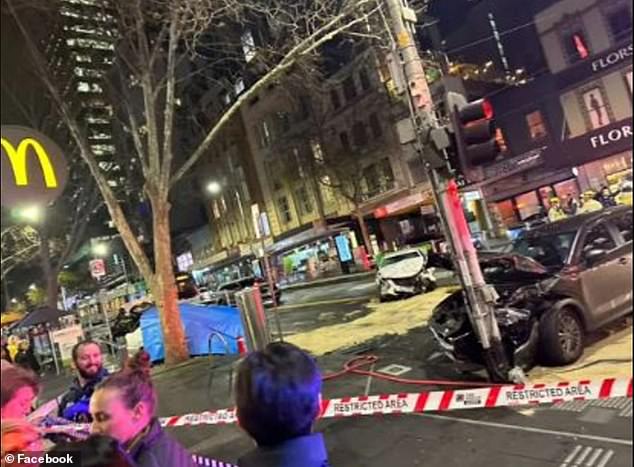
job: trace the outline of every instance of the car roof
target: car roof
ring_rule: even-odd
[[[386,259],[395,257],[402,256],[413,253],[420,253],[419,249],[415,249],[411,248],[412,249],[400,250],[392,253],[386,254],[384,258]]]
[[[632,211],[628,206],[617,206],[619,207],[607,208],[593,213],[583,214],[560,220],[556,222],[546,224],[535,228],[526,232],[527,236],[549,235],[562,233],[575,232],[589,224],[604,218],[608,218],[618,214],[622,214]]]

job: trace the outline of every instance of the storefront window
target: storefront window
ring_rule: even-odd
[[[561,199],[564,204],[570,199],[580,199],[580,191],[578,183],[576,179],[571,179],[559,183],[555,185],[555,189],[557,196]]]
[[[514,205],[512,200],[508,200],[497,203],[497,208],[501,222],[507,226],[511,226],[517,223],[518,220]]]
[[[535,111],[530,113],[526,116],[526,120],[528,125],[529,131],[530,136],[532,140],[541,140],[547,137],[547,130],[545,122],[541,111]]]
[[[540,202],[538,197],[537,192],[530,192],[516,197],[516,207],[519,213],[522,222],[532,216],[542,214],[543,208]]]
[[[580,167],[583,177],[587,186],[582,188],[587,189],[600,190],[603,186],[607,186],[614,190],[618,189],[624,177],[632,173],[632,154],[624,154],[611,157],[590,163]]]
[[[609,112],[608,105],[604,98],[600,88],[596,87],[584,93],[583,98],[586,113],[588,116],[592,129],[596,129],[601,128],[611,123]]]
[[[550,209],[550,199],[557,196],[554,189],[553,188],[549,186],[544,186],[546,187],[541,187],[538,191],[542,202],[546,209]]]

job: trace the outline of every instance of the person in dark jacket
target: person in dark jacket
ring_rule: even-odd
[[[74,422],[89,422],[90,418],[89,407],[90,399],[97,385],[108,376],[108,372],[103,366],[103,358],[101,348],[96,342],[88,340],[76,344],[72,350],[72,358],[78,375],[71,384],[70,388],[63,396],[59,404],[58,416],[67,420]]]
[[[81,467],[135,467],[134,464],[127,454],[121,449],[119,444],[115,439],[101,435],[93,435],[84,440],[58,444],[49,451],[52,457],[56,455],[62,457],[69,453],[75,455],[81,459]],[[59,462],[58,463],[42,464],[41,467],[51,467],[54,465],[59,465]]]
[[[328,456],[322,435],[312,433],[313,426],[320,413],[322,378],[315,361],[307,354],[298,348],[288,343],[272,343],[262,351],[251,353],[239,366],[236,382],[236,407],[239,424],[253,439],[257,445],[255,449],[240,459],[238,463],[239,467],[329,467]]]
[[[40,365],[27,339],[21,341],[18,345],[18,352],[15,357],[15,364],[24,368],[32,370],[34,373],[39,374],[40,372]]]
[[[108,377],[98,385],[91,399],[90,410],[93,420],[91,428],[93,433],[110,436],[119,442],[137,467],[195,467],[192,455],[164,431],[155,415],[156,393],[150,377],[150,356],[145,352],[140,350],[128,363],[124,369]]]
[[[608,208],[613,207],[617,205],[615,198],[612,194],[607,186],[603,186],[597,198],[597,202],[598,201],[602,204],[604,208]]]

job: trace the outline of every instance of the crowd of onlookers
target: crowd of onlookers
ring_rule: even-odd
[[[558,197],[553,197],[550,201],[550,206],[548,212],[548,218],[552,223],[573,216],[590,213],[613,207],[620,205],[632,205],[632,200],[631,191],[627,192],[622,191],[615,194],[611,192],[609,188],[605,186],[597,193],[591,190],[584,192],[580,198],[575,197],[573,194],[569,194],[563,201]],[[630,196],[626,196],[628,192]]]
[[[47,451],[51,454],[78,453],[84,467],[195,467],[193,456],[163,429],[156,415],[157,394],[151,378],[149,355],[142,350],[129,360],[124,369],[110,375],[104,367],[101,349],[96,342],[84,341],[75,346],[72,353],[76,376],[69,389],[59,401],[57,411],[38,420],[29,417],[41,388],[40,378],[32,369],[14,364],[9,346],[3,346],[1,385],[1,425],[2,467],[18,466],[7,461],[6,454],[29,453]],[[322,377],[314,359],[300,349],[285,343],[273,343],[262,351],[252,352],[240,362],[236,376],[235,399],[239,425],[255,442],[255,448],[238,460],[239,467],[327,467],[329,463],[322,435],[313,433],[313,426],[320,413]],[[50,427],[61,423],[88,424],[90,433],[83,435],[65,430],[57,432]]]

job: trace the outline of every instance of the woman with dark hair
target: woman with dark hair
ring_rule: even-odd
[[[128,365],[124,369],[108,377],[97,386],[90,402],[90,411],[93,419],[92,426],[93,433],[111,436],[121,444],[126,452],[138,467],[194,467],[193,457],[187,451],[163,430],[155,415],[157,400],[156,393],[150,377],[150,357],[146,352],[141,351],[128,361]]]
[[[68,454],[75,455],[81,459],[81,467],[134,467],[134,465],[127,455],[121,448],[118,442],[113,438],[101,435],[93,435],[85,440],[58,445],[50,451],[51,456]],[[49,464],[45,464],[41,467],[45,467]]]

